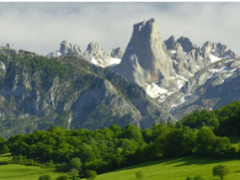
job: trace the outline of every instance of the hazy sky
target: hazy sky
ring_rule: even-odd
[[[159,25],[162,41],[173,35],[177,38],[181,36],[188,37],[196,45],[201,46],[205,41],[217,42],[221,42],[240,55],[240,40],[239,36],[240,30],[240,3],[210,3],[206,2],[198,3],[165,3],[161,2],[147,3],[131,3],[127,2],[115,3],[85,3],[81,2],[69,3],[50,3],[46,2],[38,3],[6,3],[0,2],[0,23],[1,27],[0,34],[0,45],[7,43],[12,43],[15,49],[23,49],[45,55],[54,50],[59,49],[62,40],[67,40],[73,44],[79,45],[84,52],[87,46],[91,42],[96,42],[105,50],[110,51],[114,48],[121,47],[124,51],[131,36],[133,28],[133,24],[152,18],[156,19]]]

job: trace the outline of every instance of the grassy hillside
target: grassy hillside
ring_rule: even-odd
[[[8,165],[0,165],[0,180],[38,180],[38,177],[42,175],[47,174],[51,175],[53,179],[54,180],[60,175],[64,174],[62,173],[53,172],[56,170],[53,168],[42,168],[38,166],[28,166],[16,164],[10,164]],[[0,155],[0,161],[10,160],[8,159],[11,158],[10,154],[2,154],[4,155]]]
[[[201,175],[207,180],[218,180],[219,178],[212,176],[212,168],[217,165],[221,163],[226,165],[230,168],[231,172],[224,180],[240,180],[240,160],[216,160],[200,158],[193,156],[189,156],[191,157],[176,158],[151,162],[138,165],[119,170],[109,173],[98,175],[97,180],[135,180],[135,173],[138,171],[143,171],[145,175],[144,180],[184,180],[188,176],[192,177],[197,175]],[[55,180],[57,176],[62,173],[56,173],[53,168],[41,168],[37,166],[11,165],[0,165],[0,180],[38,180],[39,175],[47,174],[51,175],[53,180]],[[5,155],[0,156],[0,161],[9,158]]]
[[[215,180],[220,179],[212,176],[212,168],[217,165],[221,163],[226,165],[230,168],[231,172],[226,178],[225,180],[240,180],[240,160],[226,160],[228,161],[220,160],[215,160],[193,157],[186,157],[184,158],[176,158],[167,160],[163,160],[154,162],[146,163],[135,166],[121,170],[110,173],[103,174],[98,176],[97,180],[135,180],[135,173],[138,171],[143,171],[145,175],[144,180],[185,180],[189,176],[194,177],[192,176],[201,175],[207,180]]]

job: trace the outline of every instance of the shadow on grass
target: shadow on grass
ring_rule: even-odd
[[[12,155],[9,153],[8,154],[4,154],[0,155],[0,158],[9,157]]]
[[[125,170],[129,170],[137,168],[141,168],[153,165],[161,164],[164,165],[176,164],[175,167],[185,166],[192,165],[200,165],[222,163],[232,160],[237,160],[235,159],[222,159],[204,158],[200,157],[195,155],[196,156],[189,156],[181,158],[176,158],[162,159],[157,161],[153,161],[136,165],[113,171],[113,172],[117,172]],[[240,171],[239,172],[240,174]]]

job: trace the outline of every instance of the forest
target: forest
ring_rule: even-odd
[[[239,135],[238,127],[240,126],[239,119],[240,102],[236,102],[222,108],[214,111],[201,110],[201,112],[197,110],[183,118],[183,119],[175,124],[169,121],[167,124],[154,124],[151,129],[140,129],[139,127],[129,124],[122,128],[117,125],[114,125],[100,129],[92,130],[84,129],[70,130],[63,127],[52,127],[47,130],[37,130],[32,133],[13,135],[7,140],[0,138],[0,154],[10,152],[13,157],[8,163],[12,163],[32,165],[40,165],[53,166],[62,172],[74,172],[80,175],[80,177],[86,177],[89,171],[95,171],[99,174],[121,168],[145,162],[166,158],[189,156],[194,154],[201,157],[220,158],[240,158],[240,153],[239,148],[231,145],[229,135]]]

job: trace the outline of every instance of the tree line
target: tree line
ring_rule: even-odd
[[[135,126],[129,124],[123,129],[117,125],[113,125],[109,128],[105,127],[101,129],[93,130],[82,129],[74,130],[69,130],[62,127],[52,127],[47,130],[40,130],[24,135],[22,134],[14,135],[6,141],[2,138],[0,140],[0,153],[12,152],[13,157],[10,163],[33,164],[43,164],[56,167],[59,171],[75,173],[84,178],[89,170],[94,170],[98,174],[133,165],[162,158],[168,158],[185,156],[195,154],[205,157],[222,158],[226,158],[238,156],[240,152],[236,148],[232,146],[228,137],[220,137],[215,135],[211,128],[207,127],[203,127],[200,129],[194,129],[187,126],[183,126],[181,122],[174,124],[170,122],[167,124],[156,124],[150,129],[141,129]]]

